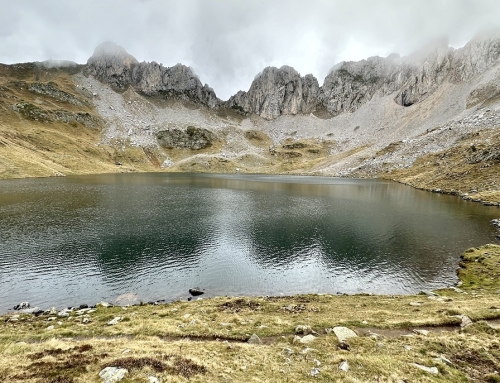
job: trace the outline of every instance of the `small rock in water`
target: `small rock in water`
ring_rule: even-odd
[[[82,304],[79,306],[79,310],[86,309],[90,307],[86,304]]]
[[[424,366],[416,363],[412,363],[410,364],[422,370],[432,374],[437,375],[439,372],[437,368],[438,367],[430,367]]]
[[[260,345],[263,344],[263,343],[259,337],[255,334],[254,334],[248,339],[247,343],[256,345]]]
[[[194,296],[198,296],[204,294],[204,291],[197,287],[189,289],[189,293]]]
[[[30,303],[28,302],[22,302],[19,304],[14,306],[13,309],[16,310],[29,309],[30,307]]]
[[[99,375],[104,382],[105,383],[113,383],[118,382],[123,379],[128,372],[128,370],[123,368],[113,367],[105,367],[99,374]]]
[[[338,369],[345,372],[348,372],[350,367],[348,362],[347,361],[343,361],[339,364]]]
[[[106,324],[111,325],[116,325],[121,319],[121,317],[115,317],[115,318],[111,320]]]

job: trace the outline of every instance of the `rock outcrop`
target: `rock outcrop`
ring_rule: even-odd
[[[110,42],[106,42],[98,46],[87,63],[86,72],[103,82],[111,85],[119,89],[127,89],[130,85],[137,91],[150,96],[160,95],[166,98],[174,97],[199,103],[212,108],[217,106],[220,102],[217,98],[212,88],[207,85],[202,85],[199,79],[191,68],[180,64],[167,68],[155,62],[145,62],[139,63],[136,58],[126,52],[122,47]]]
[[[157,134],[157,138],[161,146],[170,149],[186,149],[184,148],[195,150],[203,149],[211,146],[216,137],[213,133],[206,129],[190,126],[185,131],[178,129],[171,129],[159,131]]]
[[[249,113],[255,113],[266,119],[272,119],[282,115],[288,114],[309,113],[313,110],[318,102],[320,89],[317,79],[311,74],[301,77],[299,73],[294,69],[288,66],[284,66],[280,68],[270,67],[265,68],[262,73],[256,76],[248,92],[239,92],[228,100],[228,106]]]

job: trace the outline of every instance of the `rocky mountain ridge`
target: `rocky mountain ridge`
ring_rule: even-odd
[[[490,34],[476,37],[460,49],[449,48],[446,41],[441,41],[414,54],[403,58],[393,54],[386,58],[374,57],[356,62],[344,62],[337,64],[325,78],[322,87],[311,73],[302,77],[293,67],[285,66],[280,68],[268,67],[256,76],[248,91],[240,91],[225,102],[217,98],[215,92],[207,84],[203,85],[192,69],[181,64],[166,68],[156,62],[140,63],[121,47],[109,42],[98,46],[86,65],[85,72],[118,89],[125,89],[129,86],[146,95],[190,100],[210,108],[228,107],[243,113],[254,114],[269,120],[285,115],[308,114],[326,109],[330,117],[343,113],[355,111],[372,99],[375,95],[381,96],[392,95],[396,104],[407,107],[424,100],[445,81],[452,83],[466,82],[476,75],[483,73],[500,62],[500,34]]]

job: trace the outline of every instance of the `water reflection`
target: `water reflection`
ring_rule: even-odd
[[[24,299],[40,306],[91,303],[132,291],[142,300],[165,298],[172,299],[185,294],[190,286],[199,285],[214,295],[237,294],[287,294],[311,292],[356,292],[401,293],[453,284],[459,255],[465,248],[494,241],[494,231],[488,222],[497,215],[498,209],[465,202],[453,197],[426,193],[393,183],[313,177],[169,174],[122,174],[27,180],[0,181],[0,310],[5,310]]]

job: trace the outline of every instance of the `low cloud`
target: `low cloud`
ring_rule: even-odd
[[[460,47],[483,28],[500,28],[500,2],[489,0],[421,0],[405,1],[383,0],[375,2],[364,1],[312,0],[307,2],[296,0],[255,0],[249,1],[209,0],[160,1],[152,0],[52,0],[48,2],[25,0],[0,0],[1,11],[0,18],[0,62],[7,63],[61,59],[84,63],[99,43],[110,40],[122,46],[140,61],[155,61],[169,67],[179,63],[192,66],[203,82],[213,87],[219,97],[225,99],[239,90],[247,90],[254,76],[266,66],[291,65],[302,74],[313,73],[321,83],[331,67],[342,60],[359,60],[374,55],[386,56],[394,51],[405,56],[440,36],[448,36],[451,46]]]

